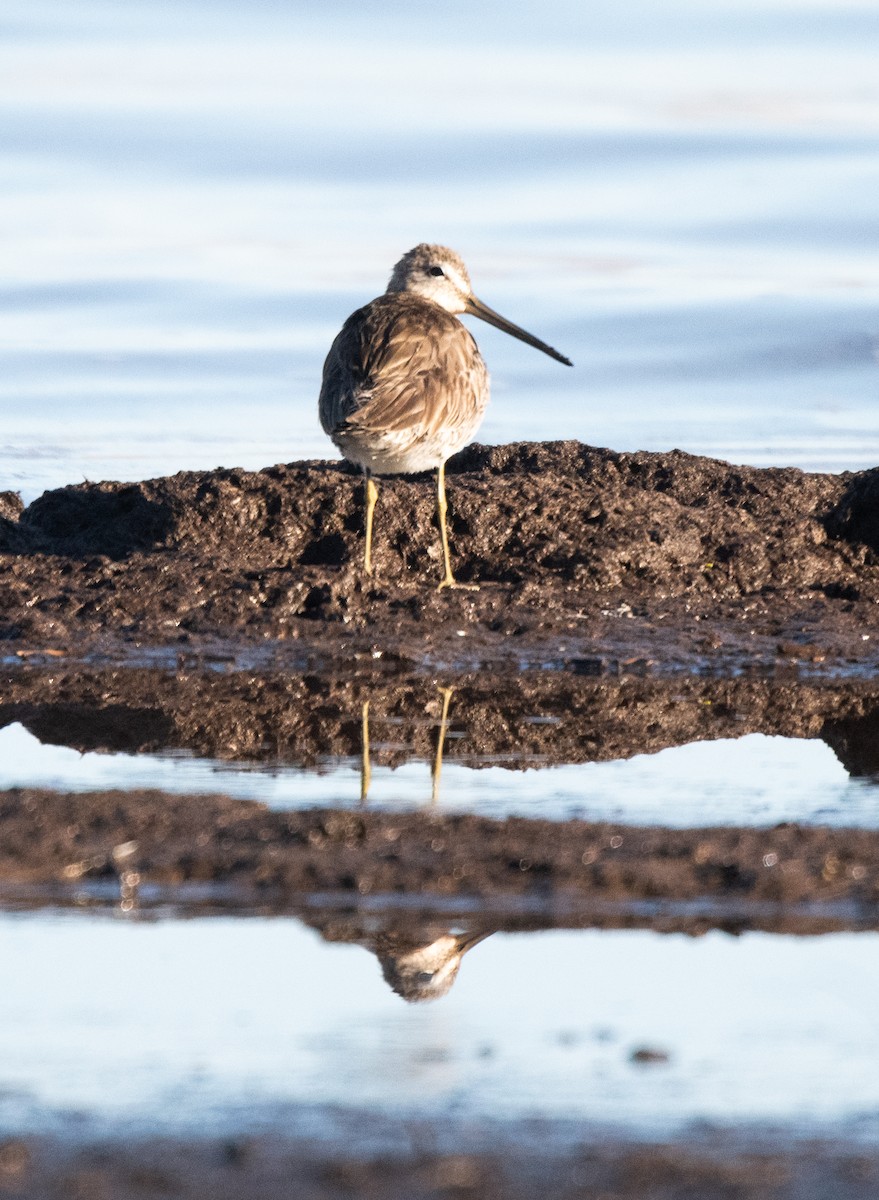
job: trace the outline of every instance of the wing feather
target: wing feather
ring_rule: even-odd
[[[443,427],[472,425],[481,415],[487,392],[487,374],[472,335],[455,317],[429,301],[402,293],[382,296],[351,315],[334,342],[325,363],[319,406],[321,425],[330,436],[344,433],[367,438],[383,435],[401,436],[410,433],[414,441],[435,436]]]

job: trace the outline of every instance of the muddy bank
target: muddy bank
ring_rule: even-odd
[[[81,1139],[74,1143],[48,1138],[8,1139],[0,1145],[0,1187],[22,1200],[107,1200],[141,1200],[145,1196],[223,1200],[348,1200],[353,1196],[382,1200],[449,1200],[453,1197],[477,1197],[481,1200],[531,1200],[536,1195],[554,1200],[688,1200],[698,1196],[729,1200],[872,1200],[879,1185],[879,1154],[871,1148],[755,1133],[694,1134],[685,1142],[633,1142],[583,1131],[576,1147],[554,1150],[538,1142],[535,1126],[520,1141],[484,1132],[442,1152],[436,1149],[439,1133],[413,1123],[395,1128],[395,1143],[405,1148],[360,1157],[342,1144],[331,1148],[309,1139],[278,1135],[185,1139]]]
[[[395,767],[412,760],[433,761],[438,744],[443,688],[451,689],[443,759],[472,766],[500,765],[511,769],[623,759],[697,741],[735,738],[751,733],[824,740],[853,776],[879,775],[879,684],[873,679],[800,679],[788,668],[765,677],[709,678],[690,675],[668,678],[640,675],[582,674],[572,671],[443,672],[435,676],[380,670],[382,661],[352,665],[339,677],[305,672],[229,670],[227,664],[181,659],[178,671],[84,667],[61,658],[44,667],[17,665],[0,668],[0,728],[19,721],[41,741],[87,751],[142,753],[183,749],[206,758],[312,767],[342,758],[360,758],[364,744],[363,709],[367,701],[372,764]]]
[[[474,662],[487,657],[531,660],[555,646],[555,653],[575,657],[598,647],[605,656],[730,665],[756,659],[876,664],[878,650],[862,637],[875,627],[879,585],[879,470],[838,476],[744,468],[682,454],[620,454],[567,442],[469,448],[449,464],[452,552],[460,580],[480,584],[480,591],[436,592],[439,555],[431,480],[402,477],[383,484],[377,521],[375,578],[362,576],[362,482],[343,466],[324,462],[296,463],[256,472],[221,470],[130,484],[83,484],[47,493],[22,511],[14,496],[5,492],[0,509],[0,633],[10,646],[88,647],[108,641],[195,644],[207,638],[297,640],[331,660],[374,645],[416,663],[439,653]]]
[[[468,814],[445,815],[434,809],[402,814],[335,809],[277,812],[261,804],[213,796],[180,796],[153,791],[65,793],[15,788],[0,794],[0,883],[43,884],[73,891],[90,881],[118,882],[130,891],[150,885],[225,884],[276,907],[319,895],[361,903],[366,897],[418,897],[425,906],[456,901],[524,904],[551,911],[553,905],[712,900],[746,905],[826,905],[828,914],[846,912],[850,920],[879,927],[879,832],[780,825],[770,829],[724,827],[684,830],[579,821],[554,822],[521,818],[498,821]]]

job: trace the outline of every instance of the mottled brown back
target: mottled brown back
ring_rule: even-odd
[[[487,373],[472,335],[458,319],[430,301],[404,292],[380,296],[349,317],[333,344],[325,362],[319,404],[321,427],[333,438],[341,434],[370,438],[387,434],[400,437],[410,430],[414,437],[433,438],[444,426],[450,429],[470,427],[480,418],[488,397]]]

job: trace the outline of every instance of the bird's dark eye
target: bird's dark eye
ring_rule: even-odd
[[[438,266],[433,266],[429,268],[429,273],[434,276],[443,276],[444,272],[442,268]]]

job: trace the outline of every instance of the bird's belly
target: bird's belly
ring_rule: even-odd
[[[456,319],[429,304],[426,313],[418,312],[393,320],[371,356],[361,351],[364,362],[359,373],[344,363],[336,370],[331,351],[320,402],[322,424],[347,460],[375,474],[406,474],[437,468],[472,439],[480,424],[489,398],[489,376],[472,336]]]
[[[360,431],[338,431],[332,438],[346,460],[376,474],[408,474],[437,468],[470,441],[481,423],[483,412],[479,411],[466,425],[429,430],[409,429],[389,431],[368,430]]]

